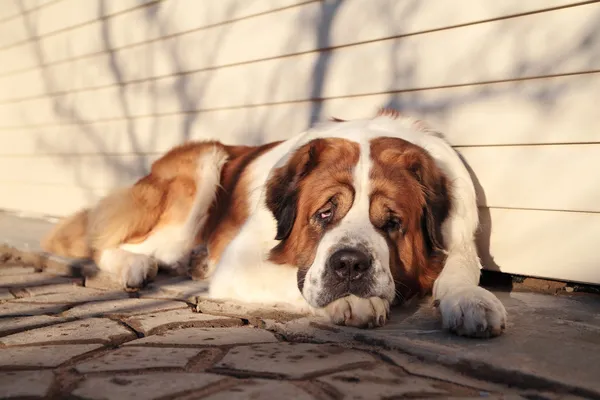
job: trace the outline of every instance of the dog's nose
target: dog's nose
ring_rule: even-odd
[[[344,248],[334,252],[329,259],[329,269],[333,272],[340,278],[354,280],[362,277],[365,272],[371,268],[372,264],[372,259],[369,254],[368,254],[363,251],[351,248]]]

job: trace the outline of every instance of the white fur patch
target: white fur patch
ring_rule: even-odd
[[[375,283],[371,294],[384,298],[389,302],[393,301],[395,294],[395,287],[389,264],[389,249],[385,240],[375,229],[370,220],[369,212],[370,206],[370,173],[372,166],[372,161],[370,157],[370,142],[361,142],[360,157],[354,171],[353,184],[355,192],[354,200],[350,209],[338,225],[326,233],[319,243],[314,261],[307,272],[303,289],[303,295],[311,306],[317,306],[318,300],[328,288],[324,286],[322,278],[329,258],[342,242],[349,247],[363,246],[369,250],[373,259],[373,276]]]
[[[225,249],[216,266],[212,276],[209,296],[214,299],[224,299],[261,304],[286,304],[301,312],[310,310],[297,287],[297,267],[274,264],[268,261],[269,252],[278,242],[274,240],[276,233],[276,222],[270,210],[266,207],[265,192],[265,184],[273,167],[292,145],[291,141],[281,144],[258,157],[245,171],[249,182],[247,195],[249,216],[237,235]]]
[[[385,325],[388,319],[390,307],[390,302],[386,299],[378,297],[360,298],[354,295],[350,295],[334,301],[325,307],[324,312],[334,324],[365,328],[371,328]]]
[[[102,251],[98,261],[98,267],[102,270],[109,273],[121,284],[125,287],[139,288],[143,286],[147,279],[152,278],[156,275],[158,267],[155,260],[146,255],[133,253],[120,249],[108,249]]]
[[[507,320],[507,314],[503,305],[497,297],[487,290],[481,287],[472,285],[458,288],[450,292],[440,300],[439,307],[442,318],[443,327],[462,336],[488,337],[500,335],[505,328]]]

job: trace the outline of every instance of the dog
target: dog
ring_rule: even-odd
[[[190,142],[174,148],[153,164],[150,173],[131,186],[106,196],[93,208],[85,209],[60,222],[41,243],[46,251],[64,256],[94,259],[99,269],[108,273],[125,287],[140,287],[155,275],[157,266],[176,268],[187,265],[199,246],[206,246],[208,253],[203,277],[210,277],[210,298],[264,304],[280,304],[326,316],[335,324],[364,328],[382,326],[388,321],[390,305],[431,293],[445,328],[461,336],[486,337],[498,336],[505,330],[507,315],[504,306],[495,295],[478,285],[481,266],[474,241],[479,219],[475,190],[470,175],[458,155],[441,135],[422,122],[386,108],[370,119],[347,121],[333,118],[287,140],[258,146],[231,146],[216,142]]]

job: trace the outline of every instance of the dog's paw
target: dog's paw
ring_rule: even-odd
[[[140,288],[146,285],[148,281],[153,280],[156,276],[158,269],[158,264],[154,259],[148,256],[139,254],[129,254],[121,267],[120,274],[120,278],[122,285],[126,288]]]
[[[444,328],[461,336],[476,337],[482,337],[484,338],[498,336],[504,331],[507,319],[507,314],[504,306],[496,296],[484,288],[476,286],[469,286],[449,293],[436,303],[439,308]]]
[[[383,326],[388,321],[390,304],[387,300],[377,297],[361,298],[354,295],[350,295],[334,301],[325,307],[324,312],[334,324],[363,328],[371,328]]]

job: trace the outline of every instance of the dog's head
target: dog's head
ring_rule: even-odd
[[[449,212],[450,202],[448,182],[429,154],[425,150],[402,139],[389,137],[374,137],[358,141],[338,136],[316,138],[295,149],[283,164],[272,172],[267,185],[267,205],[277,221],[277,235],[278,245],[271,250],[270,261],[298,267],[298,287],[308,302],[315,307],[322,307],[339,298],[351,294],[361,297],[377,296],[392,301],[429,291],[441,269],[444,257],[441,227]]]

